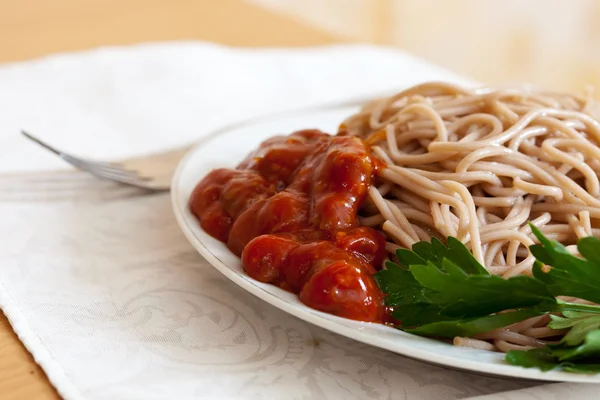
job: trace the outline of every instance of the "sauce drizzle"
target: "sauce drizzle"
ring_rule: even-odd
[[[241,257],[244,269],[249,276],[259,281],[271,283],[298,294],[300,300],[312,308],[350,319],[372,322],[385,322],[383,296],[372,276],[380,268],[385,256],[385,241],[383,236],[373,228],[359,226],[357,219],[358,210],[377,171],[380,162],[372,156],[361,139],[343,134],[331,136],[317,130],[302,130],[287,136],[277,136],[265,141],[235,169],[218,169],[211,172],[197,185],[190,199],[190,209],[206,232],[226,244],[232,252]]]

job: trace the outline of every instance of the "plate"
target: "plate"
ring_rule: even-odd
[[[276,134],[288,134],[296,130],[308,128],[317,128],[327,132],[335,132],[339,124],[344,118],[358,110],[358,105],[343,105],[284,113],[256,119],[225,128],[211,134],[197,144],[182,160],[173,178],[171,194],[174,212],[180,227],[189,241],[205,259],[234,283],[268,303],[307,322],[349,338],[378,347],[415,359],[455,369],[470,371],[475,373],[534,380],[600,383],[600,375],[585,375],[554,371],[549,372],[507,365],[503,359],[503,354],[480,350],[456,347],[446,343],[406,333],[385,325],[353,321],[317,311],[306,306],[299,301],[296,295],[285,291],[275,286],[253,280],[244,273],[239,258],[230,252],[225,245],[204,232],[188,209],[188,200],[196,184],[214,168],[233,167],[264,140]]]

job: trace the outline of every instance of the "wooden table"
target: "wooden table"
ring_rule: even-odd
[[[240,0],[55,0],[0,0],[0,62],[23,60],[58,52],[80,50],[98,46],[130,44],[149,41],[188,39],[207,40],[235,46],[303,46],[325,44],[342,41],[329,34],[264,10]],[[34,360],[17,338],[5,316],[0,311],[0,399],[59,399],[58,395]]]

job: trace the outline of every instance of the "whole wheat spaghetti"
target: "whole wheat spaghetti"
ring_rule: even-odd
[[[378,185],[371,187],[362,211],[361,224],[380,228],[388,238],[387,248],[392,258],[396,247],[410,248],[417,241],[453,236],[462,241],[472,252],[475,258],[492,273],[506,278],[521,274],[530,275],[534,259],[528,247],[536,242],[528,223],[535,225],[549,238],[559,241],[575,254],[577,239],[588,235],[600,236],[600,125],[593,116],[594,104],[589,98],[527,90],[474,90],[443,83],[425,83],[371,103],[345,121],[340,129],[365,139],[375,155],[388,165],[380,172]],[[539,317],[472,338],[455,338],[456,345],[503,350],[537,347],[547,343],[544,339],[560,333],[545,327],[547,317]]]

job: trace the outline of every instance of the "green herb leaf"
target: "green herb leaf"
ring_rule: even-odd
[[[600,372],[600,330],[596,329],[588,332],[585,337],[582,344],[578,346],[565,346],[564,344],[552,346],[547,346],[543,348],[526,351],[509,351],[505,358],[510,364],[526,367],[536,367],[544,370],[559,369],[571,372],[590,373],[595,373]]]
[[[556,370],[562,370],[567,372],[582,373],[596,373],[600,372],[600,363],[591,361],[585,362],[558,361],[551,353],[551,350],[547,347],[525,351],[519,351],[513,350],[508,352],[505,358],[507,362],[513,365],[529,368],[538,368],[543,371]]]
[[[588,362],[590,363],[584,362],[572,363],[568,362],[564,362],[559,366],[563,371],[576,373],[591,374],[600,373],[600,363]]]
[[[577,246],[579,251],[588,261],[593,262],[600,266],[600,238],[590,236],[583,238],[578,241]]]
[[[576,324],[582,319],[587,317],[561,317],[554,315],[550,315],[552,321],[547,325],[552,329],[558,330],[567,329],[572,327]]]
[[[394,318],[401,322],[403,327],[415,327],[423,324],[423,321],[434,321],[438,322],[452,319],[441,314],[441,307],[427,303],[416,303],[397,307],[392,314]]]
[[[408,332],[420,335],[438,337],[472,336],[479,333],[503,327],[537,315],[559,311],[563,316],[553,315],[548,327],[558,330],[569,330],[560,343],[528,351],[510,351],[505,357],[510,364],[547,370],[556,369],[583,373],[600,372],[600,306],[569,303],[557,300],[556,296],[572,296],[600,303],[600,240],[596,238],[584,238],[579,241],[578,249],[584,258],[572,256],[561,243],[547,239],[536,227],[531,227],[541,244],[530,247],[537,260],[533,270],[534,277],[519,276],[508,279],[490,275],[461,242],[454,238],[448,238],[448,246],[433,238],[431,243],[423,242],[416,243],[411,250],[397,250],[397,256],[402,266],[389,262],[386,269],[377,273],[375,279],[386,296],[385,303],[394,307],[393,316],[401,322],[401,328]]]
[[[456,239],[449,238],[448,248],[435,238],[431,243],[421,242],[414,245],[412,250],[398,250],[397,255],[404,267],[388,262],[387,268],[377,273],[375,278],[383,292],[387,294],[385,301],[387,305],[395,308],[394,317],[401,321],[403,327],[412,327],[446,321],[446,327],[452,320],[461,325],[474,319],[485,317],[504,310],[532,307],[540,307],[544,309],[554,309],[557,300],[542,283],[530,277],[520,276],[508,279],[490,275],[475,259],[464,245]],[[457,330],[465,330],[461,326]]]
[[[441,315],[459,319],[477,317],[481,317],[504,310],[536,306],[544,306],[549,309],[556,303],[556,299],[542,283],[530,277],[520,276],[508,279],[490,275],[468,275],[460,272],[460,268],[448,259],[444,259],[442,264],[445,271],[432,265],[422,265],[410,266],[410,271],[415,279],[424,287],[428,289],[427,298],[431,303],[439,305],[442,309]],[[436,321],[423,321],[424,324]]]
[[[509,312],[501,314],[490,315],[478,318],[436,322],[419,326],[415,328],[405,329],[406,332],[424,336],[446,337],[451,338],[457,336],[470,337],[476,334],[503,327],[523,320],[528,318],[542,314],[535,310],[520,310],[513,312]]]
[[[522,351],[512,350],[506,353],[505,359],[509,364],[530,368],[538,368],[543,371],[547,371],[560,368],[562,364],[553,357],[549,348],[545,347],[539,349],[535,349],[527,351]]]
[[[391,306],[404,306],[419,303],[428,302],[425,296],[426,291],[414,278],[412,274],[409,270],[391,262],[388,262],[385,269],[378,272],[374,277],[383,293],[387,294],[385,301],[386,305]]]
[[[578,249],[586,259],[579,258],[570,254],[561,243],[547,239],[535,226],[531,226],[533,232],[541,244],[531,246],[530,249],[537,260],[533,268],[533,276],[547,285],[549,290],[556,296],[572,296],[600,303],[600,262],[596,261],[600,256],[600,240],[592,237],[579,240]]]
[[[407,267],[411,265],[422,265],[427,263],[427,261],[415,252],[410,250],[404,249],[398,249],[396,252],[397,257],[402,265]],[[416,246],[420,243],[424,243],[429,244],[426,242],[420,242],[414,245]],[[391,263],[392,265],[396,264]]]
[[[423,241],[414,244],[412,250],[398,249],[397,254],[398,258],[402,264],[406,266],[415,265],[423,265],[429,262],[438,267],[443,269],[441,263],[445,258],[460,266],[461,269],[468,274],[474,274],[489,275],[489,273],[473,256],[463,243],[453,237],[449,237],[447,248],[438,238],[432,238],[431,243]]]
[[[570,346],[574,346],[579,345],[587,339],[587,335],[592,332],[596,330],[600,329],[600,316],[596,315],[585,318],[578,318],[576,323],[572,327],[570,331],[565,335],[561,341],[562,345]]]
[[[401,321],[403,327],[412,327],[446,321],[445,327],[455,322],[458,331],[465,331],[475,324],[472,319],[487,317],[491,314],[508,309],[531,307],[553,308],[556,304],[554,296],[538,281],[530,277],[519,276],[508,280],[485,273],[480,275],[468,271],[478,271],[481,267],[459,240],[450,240],[451,244],[447,248],[437,240],[432,243],[420,242],[417,248],[420,254],[406,250],[398,250],[398,258],[408,269],[389,262],[386,269],[377,273],[375,278],[383,292],[387,294],[385,301],[387,305],[395,307],[394,317]],[[468,254],[473,263],[466,269],[446,257],[440,258],[439,253],[451,256],[454,260],[459,260]],[[490,320],[502,320],[495,317]],[[424,263],[415,265],[411,262]],[[467,328],[462,326],[468,322]]]

